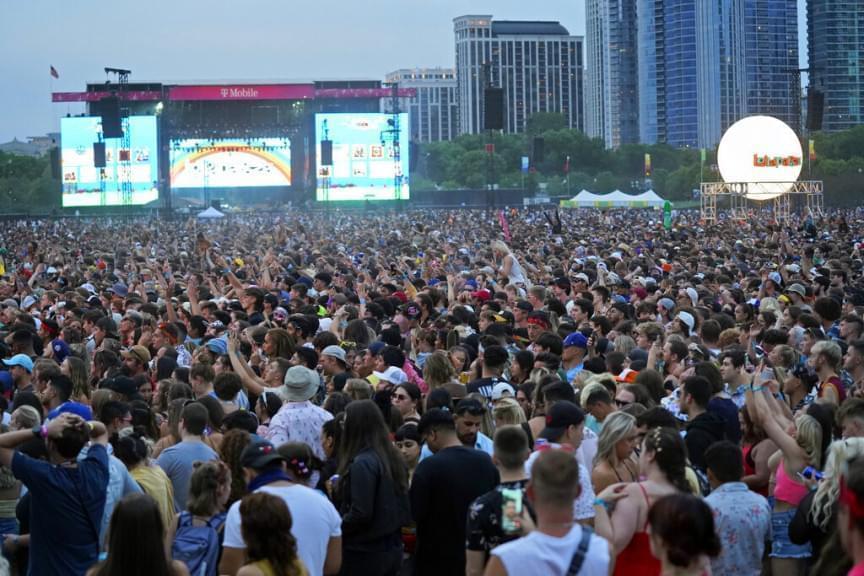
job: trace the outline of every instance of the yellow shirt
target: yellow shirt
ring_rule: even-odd
[[[140,465],[133,469],[130,474],[139,485],[145,493],[152,497],[157,503],[166,531],[172,524],[175,518],[173,487],[170,480],[164,471],[160,467],[154,466]]]

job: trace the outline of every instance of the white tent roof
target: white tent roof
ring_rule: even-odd
[[[596,194],[585,190],[583,190],[571,199],[562,203],[562,205],[570,207],[662,207],[666,201],[661,198],[652,190],[650,190],[638,195],[628,195],[619,190],[606,194]]]
[[[210,219],[214,219],[223,218],[225,215],[221,212],[215,208],[211,206],[197,215],[198,218]]]

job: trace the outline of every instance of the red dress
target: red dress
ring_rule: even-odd
[[[614,576],[660,576],[662,567],[660,561],[651,553],[650,537],[646,530],[647,520],[641,531],[635,533],[626,548],[619,553],[615,562]],[[651,502],[642,484],[638,483],[646,502],[648,509],[650,509]]]

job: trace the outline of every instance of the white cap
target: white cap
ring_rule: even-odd
[[[505,394],[514,397],[516,393],[513,387],[509,383],[505,382],[499,382],[493,387],[492,394],[492,401],[496,401],[506,397]]]

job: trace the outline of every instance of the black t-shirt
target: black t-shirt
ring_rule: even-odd
[[[482,378],[471,381],[466,385],[468,394],[479,393],[483,395],[487,400],[491,401],[494,386],[500,382],[506,382],[506,381],[497,377],[492,377],[488,378]]]
[[[263,313],[258,310],[248,317],[248,321],[251,326],[254,326],[264,322],[265,319]]]
[[[469,506],[477,498],[494,489],[499,483],[499,473],[487,453],[463,446],[454,446],[440,451],[420,462],[415,472],[411,488],[412,513],[417,524],[416,575],[421,576],[463,574],[465,569],[465,552],[466,524]]]
[[[524,491],[528,479],[515,482],[503,483],[493,490],[476,499],[469,508],[466,532],[466,549],[476,551],[488,552],[503,543],[519,538],[523,534],[505,534],[502,525],[503,490],[507,489]],[[523,505],[528,504],[523,493]]]

